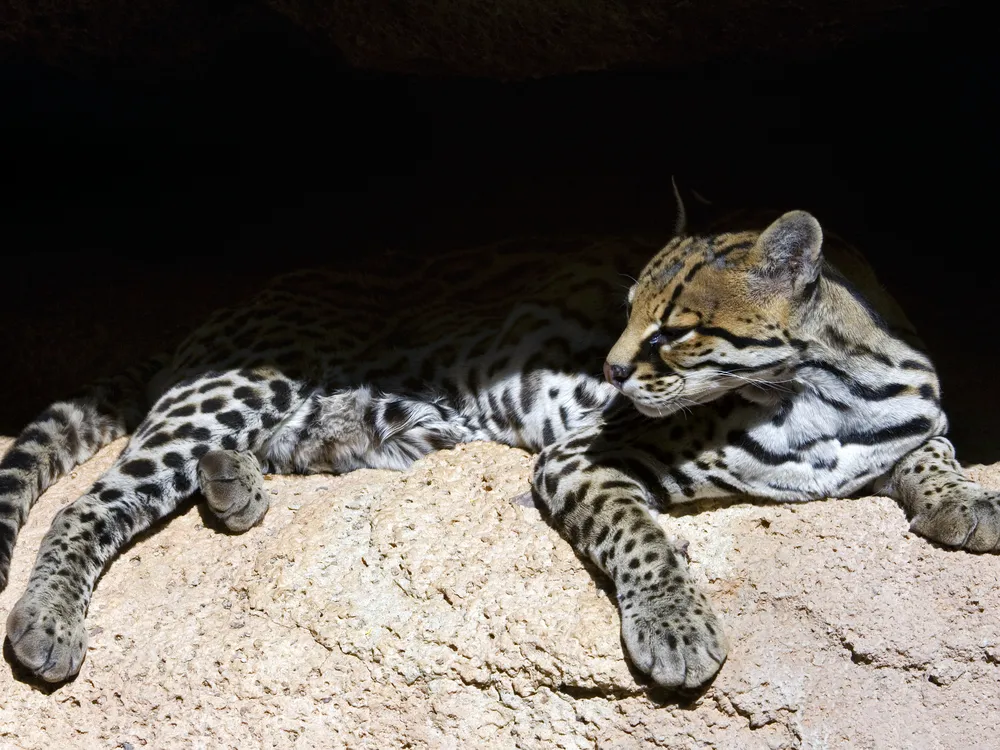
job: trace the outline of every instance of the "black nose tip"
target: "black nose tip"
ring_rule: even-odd
[[[604,364],[604,374],[607,381],[615,387],[620,389],[625,382],[636,369],[632,366],[626,366],[617,364],[613,365],[607,362]]]

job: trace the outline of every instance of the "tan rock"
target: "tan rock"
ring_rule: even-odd
[[[732,655],[712,687],[687,706],[658,702],[636,681],[623,660],[614,603],[537,511],[510,502],[527,489],[531,456],[499,445],[474,444],[432,455],[405,472],[360,471],[343,477],[276,477],[268,481],[273,506],[262,525],[241,536],[216,532],[198,506],[188,505],[159,530],[129,547],[102,578],[90,610],[91,648],[78,679],[47,693],[16,680],[9,665],[0,666],[0,747],[421,748],[513,747],[820,748],[995,748],[993,724],[1000,708],[999,557],[946,552],[908,533],[903,512],[884,498],[787,506],[741,504],[661,517],[669,532],[688,539],[693,566],[726,622],[733,642]],[[7,612],[23,588],[40,539],[56,510],[88,487],[124,445],[122,440],[51,489],[37,505],[15,551],[11,587],[0,596],[0,611]],[[976,471],[982,482],[1000,487],[1000,465]]]

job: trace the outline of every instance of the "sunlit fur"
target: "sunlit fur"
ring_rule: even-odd
[[[608,362],[631,372],[620,389],[647,416],[663,416],[716,398],[729,391],[749,386],[778,391],[789,388],[799,362],[815,356],[815,346],[831,352],[839,351],[845,338],[859,342],[875,339],[891,347],[891,336],[881,335],[863,303],[844,286],[844,277],[823,254],[850,257],[853,252],[833,237],[824,241],[818,221],[803,212],[792,212],[777,218],[764,214],[739,216],[740,231],[676,237],[648,263],[630,293],[630,312],[627,325],[608,355]]]
[[[137,536],[176,511],[181,501],[201,490],[211,511],[229,531],[244,532],[264,521],[269,499],[262,473],[343,472],[365,467],[404,469],[429,452],[475,440],[492,440],[539,453],[531,487],[551,523],[612,582],[620,608],[622,641],[635,666],[660,686],[698,688],[715,675],[729,651],[723,625],[688,569],[683,546],[668,538],[650,511],[697,499],[742,496],[789,502],[853,495],[877,487],[901,500],[918,532],[944,544],[980,551],[1000,549],[1000,498],[963,477],[947,439],[937,376],[903,316],[856,253],[824,231],[811,214],[739,215],[701,235],[687,232],[688,212],[680,209],[675,227],[681,234],[647,264],[631,293],[628,326],[621,332],[623,284],[656,250],[640,238],[601,240],[530,238],[421,259],[388,258],[375,279],[332,269],[284,276],[244,307],[220,311],[169,354],[51,405],[23,430],[0,463],[0,590],[8,578],[15,540],[40,492],[112,440],[131,431],[132,439],[113,465],[78,500],[60,510],[43,539],[25,591],[8,614],[6,634],[14,660],[40,679],[58,683],[79,671],[88,645],[87,607],[102,569]]]

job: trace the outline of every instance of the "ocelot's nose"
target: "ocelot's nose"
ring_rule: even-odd
[[[605,361],[604,368],[604,375],[607,381],[615,387],[621,389],[624,383],[636,369],[634,366],[628,366],[616,364],[613,365]]]

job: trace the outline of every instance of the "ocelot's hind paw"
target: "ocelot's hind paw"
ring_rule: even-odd
[[[268,497],[264,489],[261,467],[252,453],[227,450],[219,450],[206,453],[200,460],[198,466],[198,477],[201,490],[208,502],[209,507],[228,529],[237,533],[246,531],[261,521],[268,510]]]

